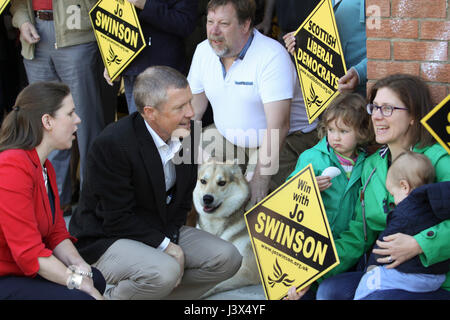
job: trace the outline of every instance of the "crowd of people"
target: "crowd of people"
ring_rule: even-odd
[[[185,55],[184,40],[195,28],[199,20],[199,0],[128,0],[135,6],[148,45],[122,74],[129,115],[106,126],[105,113],[117,91],[103,66],[87,14],[96,1],[84,1],[79,8],[82,16],[80,29],[73,29],[66,22],[71,1],[31,0],[11,0],[12,23],[20,32],[23,60],[29,84],[21,91],[0,127],[0,299],[198,299],[218,283],[232,277],[240,268],[242,257],[234,245],[204,231],[186,225],[186,218],[192,207],[192,195],[197,179],[198,162],[203,156],[232,161],[237,153],[244,155],[239,163],[249,182],[250,198],[247,207],[253,206],[308,164],[313,166],[341,263],[306,289],[286,288],[287,299],[450,299],[450,226],[449,222],[450,156],[419,122],[432,108],[429,88],[422,80],[412,75],[394,74],[377,81],[366,94],[365,0],[332,1],[348,71],[339,81],[339,94],[318,120],[309,123],[295,67],[292,61],[295,45],[292,27],[300,24],[319,1],[265,1],[264,18],[255,20],[256,4],[254,0],[212,0],[204,4],[206,39],[198,44],[190,62]],[[75,140],[80,152],[80,198],[67,229],[63,216],[66,204],[70,203],[70,172],[71,148]],[[275,3],[283,30],[277,39],[266,36]],[[210,107],[213,113],[212,123],[204,127],[196,125]],[[320,175],[329,167],[337,167],[340,174],[335,177]],[[199,142],[201,132],[216,139]]]

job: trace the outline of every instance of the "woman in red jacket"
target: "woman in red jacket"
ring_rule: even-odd
[[[75,112],[75,107],[68,86],[54,82],[38,82],[28,86],[18,95],[15,106],[5,119],[0,130],[0,299],[103,299],[99,291],[104,291],[105,281],[100,272],[92,268],[81,258],[72,242],[77,240],[68,233],[60,206],[53,165],[46,158],[52,151],[71,148],[80,119]]]

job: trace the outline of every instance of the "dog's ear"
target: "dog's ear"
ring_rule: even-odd
[[[233,163],[232,164],[232,171],[234,175],[242,175],[242,177],[244,173],[243,170],[239,164],[239,163],[238,159],[234,159]]]

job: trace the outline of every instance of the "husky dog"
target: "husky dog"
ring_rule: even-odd
[[[241,287],[260,283],[258,270],[252,248],[244,217],[244,208],[249,199],[249,189],[247,181],[243,175],[240,167],[236,162],[228,163],[217,162],[213,159],[209,159],[199,167],[198,178],[196,186],[193,192],[193,200],[195,208],[198,213],[198,227],[219,237],[234,244],[241,254],[243,258],[241,267],[233,277],[225,281],[220,283],[204,295],[203,297],[219,292],[235,289]]]

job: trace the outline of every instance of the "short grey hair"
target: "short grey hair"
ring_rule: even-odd
[[[167,101],[167,92],[168,88],[183,89],[189,86],[188,82],[185,76],[178,71],[168,66],[152,66],[143,71],[136,79],[134,84],[133,93],[136,106],[138,112],[143,113],[144,106],[149,106],[157,108],[163,103]]]

